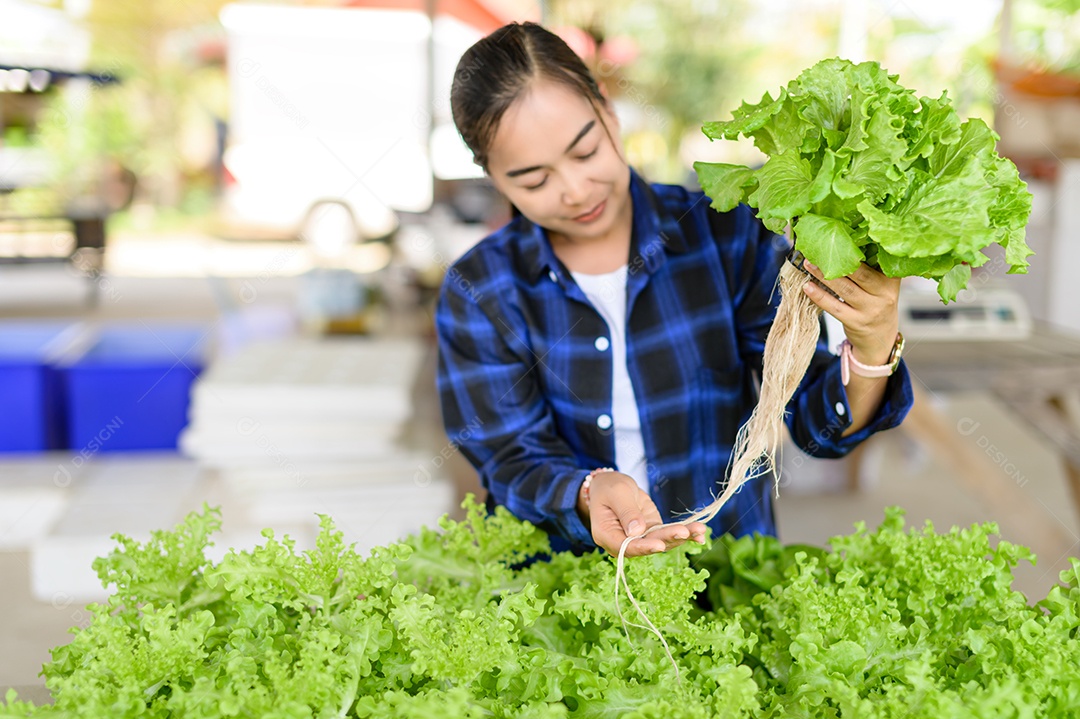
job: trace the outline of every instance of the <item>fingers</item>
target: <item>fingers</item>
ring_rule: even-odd
[[[867,295],[873,296],[893,294],[897,292],[900,282],[899,278],[891,278],[864,262],[853,272],[845,277],[841,277],[831,280],[825,280],[820,269],[807,260],[804,264],[805,269],[837,293],[847,303],[859,306],[862,298]]]
[[[804,293],[822,310],[830,314],[842,323],[846,325],[846,320],[850,319],[851,306],[834,297],[810,280],[807,280],[802,288]]]
[[[694,522],[687,525],[687,526],[691,534],[691,540],[700,544],[704,544],[707,531],[707,528],[705,524],[701,522]]]
[[[681,545],[686,541],[693,541],[699,544],[704,544],[706,533],[706,526],[700,522],[694,522],[686,525],[680,523],[665,525],[663,530],[658,529],[649,533],[650,537],[656,534],[661,535],[669,545],[668,549],[674,548]],[[669,529],[673,530],[670,537],[664,533]]]
[[[816,305],[833,316],[843,324],[849,339],[862,341],[876,334],[889,335],[890,347],[895,331],[885,331],[896,323],[897,305],[900,283],[899,279],[887,277],[879,271],[863,263],[850,276],[825,281],[819,268],[806,261],[804,266],[812,275],[839,295],[844,301],[839,301],[812,281],[804,283],[803,290]]]
[[[627,549],[627,556],[639,556],[657,553],[677,548],[687,541],[693,541],[700,544],[705,542],[705,526],[700,523],[694,523],[690,525],[676,524],[663,525],[658,523],[649,527],[644,536],[631,542]]]
[[[627,532],[618,514],[608,508],[607,513],[602,509],[593,513],[593,531],[594,541],[611,555],[617,556],[627,537],[636,537],[628,544],[625,556],[632,557],[657,553],[673,549],[688,541],[705,542],[706,526],[698,521],[689,525],[675,524],[662,524],[654,505],[651,511],[644,512],[645,515],[656,515],[647,519],[639,532]],[[631,521],[637,521],[633,512],[627,512],[620,516],[631,517]]]
[[[807,261],[803,266],[811,275],[838,295],[843,301],[842,303],[834,297],[825,292],[812,281],[808,283],[811,287],[807,289],[813,289],[833,303],[840,307],[846,304],[857,309],[865,298],[866,292],[854,279],[854,275],[829,280],[824,278],[823,274],[819,268]],[[808,293],[814,299],[815,294]],[[860,269],[866,266],[862,265]]]
[[[886,282],[891,282],[893,278],[889,278],[879,270],[872,267],[863,261],[857,270],[849,276],[855,283],[874,294],[874,289]]]

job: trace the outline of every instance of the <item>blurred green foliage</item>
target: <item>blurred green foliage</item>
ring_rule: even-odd
[[[1023,63],[1053,72],[1080,74],[1080,0],[1018,0],[1014,5],[1014,51]]]
[[[564,0],[547,4],[551,16],[545,22],[552,27],[570,25],[582,28],[601,41],[607,38],[630,38],[638,49],[638,56],[624,67],[594,62],[594,73],[612,95],[635,107],[635,112],[644,119],[645,129],[662,137],[664,157],[645,172],[657,180],[684,181],[687,167],[678,154],[683,135],[700,127],[703,118],[716,117],[722,110],[737,107],[742,88],[740,70],[760,50],[741,40],[740,29],[750,7],[748,0],[636,0],[616,4],[602,0]]]
[[[77,198],[100,194],[104,178],[111,169],[120,166],[138,173],[144,163],[145,133],[132,112],[130,89],[122,86],[91,85],[82,92],[53,94],[49,99],[37,125],[37,144],[48,152],[52,167],[52,187],[66,203]]]
[[[208,92],[205,88],[224,84],[224,69],[199,55],[199,45],[223,35],[217,17],[226,0],[185,0],[179,3],[168,0],[94,0],[86,21],[93,38],[91,64],[121,78],[123,89],[108,99],[100,92],[101,117],[123,128],[97,140],[108,153],[120,155],[139,176],[141,200],[158,207],[181,207],[194,172],[206,170],[195,166],[182,150],[182,140],[193,105],[203,107],[199,121],[210,127],[214,115],[223,116],[228,110],[219,92]]]

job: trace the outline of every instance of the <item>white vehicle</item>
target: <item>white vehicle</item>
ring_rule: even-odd
[[[456,133],[448,134],[450,81],[458,58],[481,34],[453,18],[440,17],[435,21],[434,112],[428,90],[430,21],[423,13],[412,11],[233,4],[222,9],[221,20],[227,34],[231,109],[228,145],[224,157],[226,176],[221,234],[239,238],[300,238],[330,252],[358,241],[387,237],[398,228],[397,212],[424,212],[432,206],[433,174],[451,180],[477,173]],[[435,129],[429,144],[430,116],[435,115]]]

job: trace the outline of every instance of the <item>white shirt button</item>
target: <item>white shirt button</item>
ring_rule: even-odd
[[[602,352],[607,350],[609,348],[610,344],[609,340],[605,337],[601,336],[596,338],[594,345],[597,350]]]
[[[597,425],[600,429],[605,430],[609,429],[612,425],[612,418],[606,414],[601,414],[597,419]]]
[[[846,409],[843,402],[837,402],[835,406],[835,410],[838,415],[842,417],[846,415]]]
[[[550,270],[549,273],[549,279],[553,282],[557,282],[557,275],[554,270]]]

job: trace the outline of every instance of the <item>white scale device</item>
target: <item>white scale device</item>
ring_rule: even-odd
[[[899,299],[899,320],[901,332],[910,340],[917,338],[930,341],[1021,340],[1030,336],[1032,328],[1030,313],[1022,297],[1018,293],[1006,289],[994,288],[961,291],[956,301],[944,305],[936,293],[920,292],[901,292]]]

